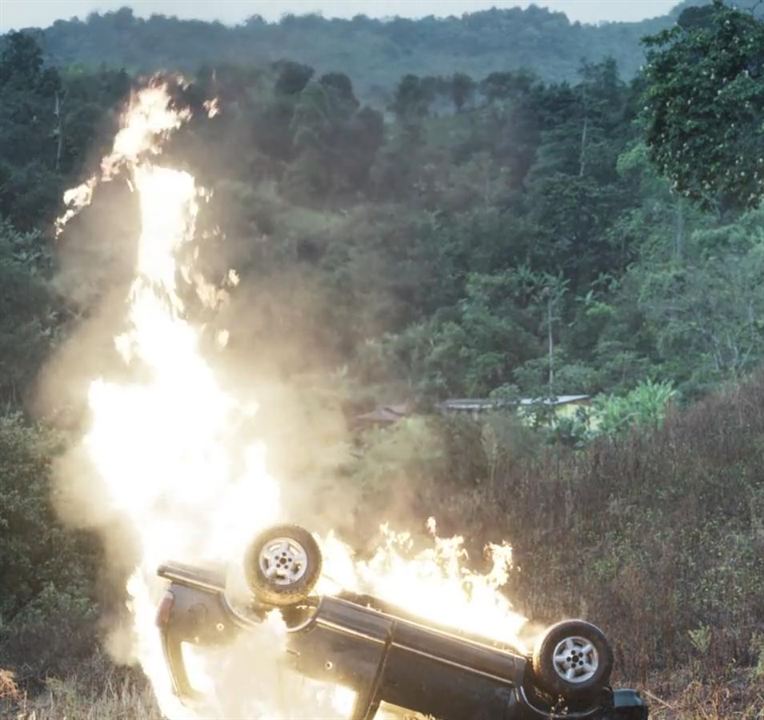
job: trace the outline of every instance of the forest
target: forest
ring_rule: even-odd
[[[704,3],[685,0],[670,15],[633,23],[618,22],[590,25],[571,23],[564,14],[535,6],[470,13],[461,17],[378,20],[359,15],[349,20],[325,19],[319,15],[286,15],[278,22],[268,23],[256,14],[235,27],[156,15],[142,20],[128,7],[107,14],[92,13],[84,20],[59,20],[36,35],[48,60],[55,65],[124,68],[133,74],[161,69],[195,72],[205,64],[261,65],[287,58],[311,66],[319,73],[353,68],[355,90],[359,98],[388,105],[391,92],[402,75],[451,75],[457,71],[478,78],[493,72],[531,68],[545,81],[575,81],[581,59],[594,63],[614,57],[624,78],[631,79],[644,63],[644,50],[639,39],[667,28],[673,23],[684,5]],[[739,6],[755,6],[755,0],[741,0]]]
[[[116,666],[100,648],[100,618],[118,612],[122,599],[105,585],[100,544],[91,532],[67,528],[57,516],[50,481],[56,459],[86,423],[81,388],[59,382],[53,357],[62,353],[90,367],[79,327],[99,322],[94,309],[125,279],[135,227],[129,190],[113,184],[56,238],[64,191],[90,174],[117,130],[120,109],[144,72],[181,69],[187,76],[183,101],[199,110],[207,97],[218,98],[219,114],[198,113],[173,139],[166,154],[213,192],[199,220],[211,240],[198,250],[206,276],[222,282],[232,267],[240,280],[219,317],[197,316],[232,333],[227,353],[216,360],[231,377],[258,378],[273,403],[260,420],[274,471],[287,478],[310,476],[313,502],[328,508],[340,494],[346,504],[329,519],[360,547],[372,542],[364,530],[405,508],[412,523],[434,515],[445,532],[466,532],[474,549],[500,536],[516,549],[509,593],[519,610],[540,623],[583,613],[611,631],[622,678],[650,692],[657,718],[759,718],[764,702],[764,477],[761,471],[764,394],[764,28],[759,12],[716,1],[697,7],[686,2],[669,16],[641,23],[581,26],[546,10],[489,11],[455,19],[327,21],[314,16],[288,17],[272,26],[255,17],[236,28],[166,18],[136,19],[128,9],[0,37],[0,394],[0,698],[24,718],[84,717],[80,697],[117,717],[121,702],[147,718],[154,712],[138,672]],[[440,415],[435,406],[447,398],[471,397],[505,401],[585,394],[592,403],[561,419],[538,402],[528,422],[504,411],[478,420]],[[413,413],[392,427],[351,430],[357,415],[393,403],[407,403]],[[288,433],[295,428],[313,438],[296,459]]]

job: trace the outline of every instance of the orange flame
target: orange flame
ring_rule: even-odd
[[[71,204],[58,224],[61,230],[69,218],[92,199],[94,186],[124,170],[140,201],[141,234],[138,240],[135,273],[126,306],[127,329],[115,338],[116,347],[132,378],[129,382],[97,378],[88,391],[92,422],[82,442],[112,512],[130,527],[138,543],[138,559],[127,585],[134,632],[133,654],[152,683],[163,712],[174,720],[236,714],[256,718],[282,718],[303,716],[346,717],[353,694],[292,677],[281,665],[284,627],[277,617],[270,618],[259,634],[243,638],[232,648],[188,655],[197,684],[205,689],[205,701],[193,708],[183,707],[173,695],[154,623],[155,607],[164,589],[155,572],[163,560],[236,562],[258,529],[283,520],[279,485],[267,472],[264,446],[241,438],[242,424],[256,409],[224,391],[199,348],[202,330],[189,320],[178,290],[179,278],[192,279],[200,287],[207,287],[196,269],[178,266],[178,252],[194,239],[198,206],[205,196],[191,174],[161,165],[161,142],[190,117],[189,111],[173,109],[167,85],[154,83],[133,96],[110,155],[102,161],[100,173],[66,195]],[[322,540],[326,568],[318,590],[331,593],[342,587],[373,594],[435,621],[519,645],[516,634],[524,622],[501,592],[511,561],[511,550],[504,545],[490,547],[494,569],[485,576],[467,571],[462,538],[438,539],[432,523],[433,546],[414,554],[410,535],[385,529],[386,542],[368,562],[357,561],[349,547],[332,534]],[[243,679],[236,660],[244,656],[249,673]],[[214,101],[207,109],[211,117],[220,110]],[[238,275],[229,272],[230,286],[238,284]],[[223,346],[228,335],[225,331],[217,339]]]

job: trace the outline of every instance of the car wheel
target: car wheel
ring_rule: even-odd
[[[613,652],[605,636],[599,628],[587,622],[579,620],[571,620],[561,622],[549,628],[536,644],[532,659],[533,673],[539,688],[555,696],[560,696],[572,700],[585,700],[596,695],[608,684],[613,665]]]
[[[314,537],[305,529],[296,525],[280,525],[269,528],[258,535],[249,547],[245,555],[244,564],[245,576],[250,589],[258,601],[265,604],[279,607],[291,605],[302,601],[308,597],[320,576],[322,565],[322,558],[320,549]]]

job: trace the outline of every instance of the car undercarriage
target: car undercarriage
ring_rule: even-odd
[[[318,597],[310,594],[311,582],[300,584],[311,556],[316,556],[307,532],[292,525],[273,529],[256,547],[253,582],[255,599],[247,608],[235,607],[227,598],[225,572],[167,562],[158,573],[170,583],[157,617],[165,657],[177,696],[191,702],[197,694],[189,680],[182,651],[185,643],[204,646],[229,644],[242,632],[257,632],[267,611],[278,608],[288,628],[286,653],[291,666],[306,677],[351,688],[357,696],[350,720],[373,720],[381,702],[445,720],[527,720],[543,718],[588,718],[592,720],[645,720],[648,716],[647,706],[636,691],[609,687],[612,652],[600,629],[581,620],[564,621],[548,629],[531,657],[503,644],[435,625],[375,598],[348,592]],[[278,548],[269,555],[262,548]],[[261,585],[266,602],[257,593]]]

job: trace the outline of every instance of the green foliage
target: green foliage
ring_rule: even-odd
[[[592,415],[585,407],[578,407],[573,415],[564,415],[551,418],[545,429],[548,441],[553,444],[557,444],[567,447],[581,449],[585,447],[592,437]]]
[[[487,73],[533,67],[543,79],[554,81],[575,80],[575,69],[582,57],[593,63],[612,55],[629,78],[636,73],[645,58],[639,38],[670,26],[674,17],[668,16],[638,23],[609,23],[598,26],[571,23],[564,14],[536,7],[468,13],[458,17],[381,20],[360,15],[349,20],[325,19],[315,15],[285,15],[279,22],[269,23],[256,16],[235,27],[152,14],[148,19],[137,18],[129,8],[101,14],[92,12],[85,21],[59,21],[40,33],[47,56],[62,64],[81,64],[95,69],[105,62],[109,67],[126,68],[137,74],[165,70],[181,70],[191,74],[203,66],[225,64],[252,65],[286,58],[317,69],[319,73],[341,70],[354,72],[363,98],[385,101],[400,78],[408,73],[451,76],[458,72],[474,78]]]
[[[433,399],[462,394],[485,394],[510,383],[522,394],[628,392],[646,375],[672,381],[686,398],[750,370],[764,355],[755,323],[744,323],[744,308],[757,281],[755,222],[741,219],[733,252],[716,218],[690,206],[655,172],[635,114],[645,82],[624,85],[613,61],[582,65],[577,84],[545,85],[528,72],[496,72],[473,84],[461,76],[406,75],[397,85],[387,123],[379,112],[358,103],[350,76],[337,72],[315,76],[310,67],[285,61],[255,71],[225,66],[200,73],[191,97],[220,96],[223,112],[210,122],[199,118],[182,132],[173,151],[215,192],[202,220],[221,230],[227,241],[200,249],[213,277],[234,266],[245,279],[227,322],[247,336],[241,351],[264,343],[289,353],[288,372],[310,372],[344,363],[369,382],[405,381],[415,395]],[[550,277],[565,291],[550,297]],[[734,337],[720,339],[718,328],[735,329]],[[245,307],[258,307],[256,324]],[[453,84],[464,97],[455,104]]]
[[[470,77],[462,73],[455,73],[451,79],[450,87],[451,97],[457,112],[461,112],[467,104],[473,100],[476,88],[476,82]]]
[[[595,432],[609,436],[613,436],[633,428],[654,429],[663,423],[670,402],[676,393],[670,382],[656,382],[648,380],[639,384],[631,391],[624,396],[600,396],[596,398],[592,420]]]
[[[402,364],[411,367],[415,374],[428,378],[430,392],[441,395],[446,393],[476,395],[486,394],[510,375],[513,367],[521,364],[537,352],[537,341],[532,331],[543,321],[534,306],[522,307],[536,290],[537,278],[529,274],[526,268],[492,275],[474,273],[467,277],[464,296],[452,313],[443,313],[431,323],[413,327],[396,342]]]
[[[201,115],[182,132],[170,152],[197,171],[202,182],[216,192],[202,219],[208,228],[220,228],[227,241],[200,250],[211,277],[235,266],[245,280],[229,319],[247,336],[242,348],[264,343],[289,352],[288,372],[312,371],[342,362],[371,381],[403,381],[429,399],[462,393],[485,395],[509,383],[526,395],[579,392],[625,394],[645,375],[674,382],[686,397],[751,370],[764,355],[758,325],[758,233],[755,216],[728,219],[726,225],[684,203],[653,170],[635,113],[649,75],[630,87],[621,81],[614,61],[581,64],[576,84],[545,85],[529,72],[493,72],[479,82],[464,74],[403,76],[391,101],[395,121],[358,102],[350,76],[337,71],[319,75],[308,65],[286,60],[256,70],[226,66],[203,69],[187,92],[192,103],[216,94],[224,111],[210,122]],[[29,225],[35,206],[39,225],[45,227],[69,171],[83,166],[89,136],[109,130],[108,111],[130,84],[124,73],[45,70],[40,53],[27,35],[6,37],[4,68],[7,108],[19,105],[23,77],[38,78],[24,90],[34,102],[56,101],[41,78],[57,78],[59,113],[52,113],[61,148],[51,157],[42,142],[28,164],[3,166],[7,182],[0,183],[16,225]],[[39,337],[54,330],[55,320],[42,295],[23,303],[39,325]],[[7,392],[22,393],[36,364],[14,360],[6,377],[18,375]],[[71,235],[91,252],[99,243],[85,215]],[[91,22],[118,22],[123,30],[145,26],[127,11]],[[258,308],[259,325],[233,322],[248,304]],[[12,338],[8,349],[44,347]],[[91,278],[92,293],[105,292],[102,276]],[[32,285],[44,292],[44,272]],[[303,339],[293,351],[286,350],[295,336]],[[104,199],[91,210],[95,222]],[[562,291],[551,293],[551,278]]]
[[[314,69],[308,66],[290,61],[279,61],[274,66],[278,71],[278,77],[274,86],[274,91],[279,94],[288,95],[293,95],[299,93],[303,90],[314,74]]]
[[[409,74],[401,79],[396,89],[391,107],[400,123],[411,122],[426,116],[429,111],[429,106],[433,99],[434,91],[434,84],[424,81],[415,75]]]
[[[705,207],[718,207],[723,210],[756,207],[764,197],[764,26],[753,14],[728,7],[718,0],[703,9],[689,8],[679,17],[678,25],[646,40],[650,49],[646,74],[645,117],[651,157],[661,172],[669,177],[678,191]]]
[[[371,163],[383,139],[383,126],[381,116],[366,106],[359,111],[359,103],[354,95],[351,80],[345,74],[333,73],[321,77],[318,82],[306,84],[298,93],[293,91],[295,99],[289,126],[291,147],[295,158],[284,179],[285,189],[289,195],[308,204],[341,194],[346,194],[367,183]]]
[[[93,588],[97,555],[92,543],[64,529],[57,520],[51,504],[53,492],[50,481],[50,465],[59,445],[57,439],[41,429],[26,425],[18,415],[4,415],[0,421],[0,585],[4,589],[0,600],[0,666],[26,667],[28,674],[39,676],[51,671],[57,672],[91,652],[95,640]]]
[[[639,306],[648,322],[655,327],[656,350],[679,379],[684,381],[690,391],[696,393],[726,378],[738,378],[758,365],[764,355],[764,329],[759,318],[764,309],[761,302],[760,290],[764,275],[764,236],[761,229],[762,210],[749,212],[734,222],[712,229],[697,230],[685,239],[681,259],[658,264],[655,256],[634,270],[641,282]]]
[[[22,33],[10,33],[0,56],[0,145],[4,148],[0,165],[0,215],[12,217],[23,227],[30,228],[41,217],[48,216],[57,203],[58,187],[55,176],[57,118],[55,114],[55,104],[61,90],[60,76],[55,69],[43,67],[42,51],[31,37]]]
[[[751,651],[757,659],[757,662],[753,670],[753,674],[755,678],[760,679],[764,678],[764,637],[760,634],[754,634],[751,643]]]
[[[32,36],[24,33],[13,32],[5,36],[0,55],[0,145],[3,149],[0,159],[0,217],[10,218],[18,227],[26,230],[52,221],[60,204],[67,174],[80,169],[88,153],[95,151],[102,132],[113,129],[103,116],[130,87],[126,73],[104,71],[86,76],[73,72],[61,75],[57,69],[45,66],[41,49]]]
[[[0,220],[0,286],[3,290],[0,300],[0,399],[5,403],[17,403],[24,398],[44,360],[52,347],[56,323],[56,312],[52,294],[45,278],[50,266],[50,252],[39,232],[19,233],[6,221]]]

